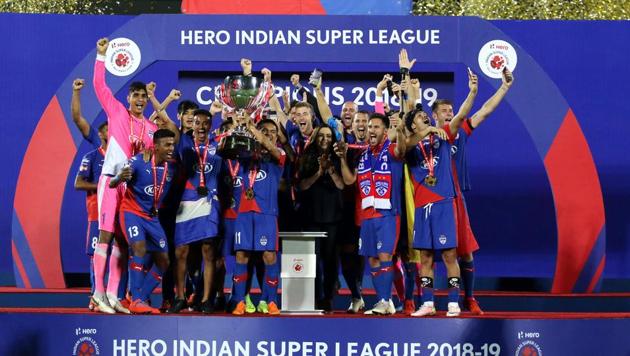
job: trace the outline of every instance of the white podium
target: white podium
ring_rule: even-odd
[[[282,241],[281,269],[282,289],[282,295],[281,312],[284,314],[302,315],[317,314],[322,314],[324,311],[315,309],[315,287],[316,265],[315,242],[317,238],[326,238],[326,233],[322,232],[280,232],[279,235]]]

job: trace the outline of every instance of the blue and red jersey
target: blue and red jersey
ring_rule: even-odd
[[[415,207],[421,207],[427,204],[455,197],[455,191],[451,152],[452,143],[448,142],[455,138],[450,135],[450,129],[447,124],[443,129],[451,136],[451,140],[447,141],[438,138],[436,135],[432,134],[417,144],[406,156],[412,182],[414,186],[414,199]],[[429,174],[431,165],[432,161],[433,169],[433,175],[436,179],[435,187],[428,185],[425,179]]]
[[[88,152],[82,159],[77,175],[83,178],[87,183],[97,183],[100,176],[105,156],[105,151],[100,147],[96,148],[98,149]],[[97,221],[98,219],[97,194],[95,189],[94,191],[87,191],[86,198],[86,206],[88,217],[88,221]]]
[[[235,201],[238,195],[238,213],[254,211],[258,213],[277,216],[278,214],[278,190],[286,158],[285,152],[279,148],[277,148],[281,153],[281,158],[278,163],[268,155],[264,155],[261,159],[256,160],[250,159],[245,159],[239,160],[233,164],[232,169],[238,168],[236,177],[233,186],[233,194]],[[253,189],[254,195],[254,199],[247,199],[246,193],[249,188]]]
[[[458,131],[451,149],[451,151],[453,158],[453,163],[455,167],[455,173],[461,189],[463,191],[467,191],[471,189],[469,173],[467,164],[466,147],[468,140],[474,129],[471,124],[471,119],[465,119]]]
[[[222,159],[217,152],[217,143],[211,137],[208,141],[208,144],[203,144],[195,146],[194,139],[188,135],[182,135],[178,146],[181,163],[185,181],[185,186],[183,194],[181,198],[182,201],[195,201],[200,198],[196,188],[200,186],[201,174],[200,165],[203,161],[204,154],[205,156],[205,161],[203,169],[204,184],[207,189],[209,197],[218,196],[218,178],[222,168]]]
[[[119,210],[133,213],[148,219],[154,218],[150,215],[154,204],[154,196],[156,192],[154,184],[154,175],[152,165],[152,160],[144,161],[143,154],[139,154],[129,159],[129,164],[132,171],[132,176],[131,180],[127,182],[127,187]],[[155,181],[159,187],[162,187],[156,206],[159,208],[173,183],[177,167],[174,162],[171,161],[156,165],[155,169],[156,177]]]
[[[362,209],[360,189],[358,175],[357,178],[357,207],[360,211],[359,216],[360,220],[376,218],[384,216],[396,216],[400,215],[401,210],[403,174],[403,161],[398,159],[395,154],[396,144],[392,142],[389,146],[386,152],[383,152],[384,158],[388,160],[391,172],[391,187],[389,187],[390,193],[391,209],[376,209],[373,207]],[[378,157],[384,145],[380,145],[372,150],[372,154],[368,156],[370,160],[370,164],[372,171],[372,175],[378,168]],[[362,170],[360,161],[357,167],[357,171]],[[372,187],[374,190],[376,187]]]

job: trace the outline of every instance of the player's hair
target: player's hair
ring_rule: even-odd
[[[272,124],[275,126],[276,130],[278,130],[278,126],[274,120],[268,119],[263,119],[259,121],[256,126],[258,130],[261,130],[264,124]]]
[[[129,94],[130,94],[136,91],[143,91],[147,92],[146,85],[144,82],[136,81],[135,81],[131,83],[129,87]]]
[[[438,109],[439,105],[450,105],[452,108],[453,104],[452,101],[451,101],[447,99],[438,99],[432,104],[431,108],[432,112],[434,112]]]
[[[212,117],[212,116],[210,112],[208,110],[204,109],[196,109],[194,112],[193,116],[202,115],[207,116],[210,120]]]
[[[413,128],[412,130],[412,125],[416,115],[423,111],[421,110],[423,109],[414,109],[406,114],[404,119],[404,123],[406,127],[410,132],[414,132]]]
[[[368,122],[373,119],[380,119],[383,123],[386,129],[387,128],[388,129],[390,125],[390,123],[389,118],[385,115],[378,113],[372,113],[369,117]]]
[[[108,122],[106,120],[105,122],[101,124],[98,126],[98,130],[99,132],[103,130],[104,128],[108,126]]]
[[[295,107],[297,111],[297,109],[303,107],[303,108],[307,108],[309,109],[311,114],[312,120],[315,120],[316,118],[314,110],[312,105],[307,102],[298,102],[292,107]]]
[[[355,113],[353,117],[353,121],[356,117],[356,116],[360,114],[361,115],[365,115],[369,117],[371,113],[369,111],[365,110],[359,110],[356,112]]]
[[[175,137],[175,133],[170,130],[166,129],[159,129],[154,133],[153,138],[153,143],[156,144],[160,139],[165,138],[173,138]]]
[[[185,100],[181,102],[180,102],[177,107],[177,114],[182,115],[187,111],[191,109],[194,110],[198,109],[200,107],[194,102],[189,100]]]

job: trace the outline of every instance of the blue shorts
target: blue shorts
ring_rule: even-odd
[[[268,215],[252,212],[238,213],[235,223],[234,240],[234,251],[242,250],[247,251],[277,251],[278,247],[278,232],[277,217],[273,215]]]
[[[93,256],[97,244],[99,240],[99,232],[98,221],[88,221],[86,239],[86,254],[89,256]]]
[[[176,222],[174,238],[176,248],[177,247],[205,239],[214,238],[218,235],[218,227],[219,217],[217,208],[218,204],[218,200],[213,199],[213,197],[204,197],[196,201],[182,201],[179,206],[175,221]]]
[[[120,224],[124,235],[130,245],[142,241],[146,241],[146,247],[147,251],[160,252],[168,252],[168,246],[165,233],[157,217],[155,217],[149,220],[130,212],[121,211],[120,216]]]
[[[378,253],[394,254],[399,234],[400,224],[400,216],[385,216],[363,220],[361,225],[359,243],[359,254],[363,256],[374,257],[378,257]]]
[[[234,254],[234,243],[235,223],[235,219],[225,219],[225,217],[222,221],[222,229],[223,235],[222,248],[221,250],[222,256],[226,257]]]
[[[431,250],[441,250],[455,248],[457,247],[457,231],[456,208],[454,199],[450,198],[415,209],[414,224],[414,233],[413,246],[416,249]]]

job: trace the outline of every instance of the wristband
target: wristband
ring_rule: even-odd
[[[408,68],[400,68],[400,74],[404,76],[409,75],[410,72]]]

